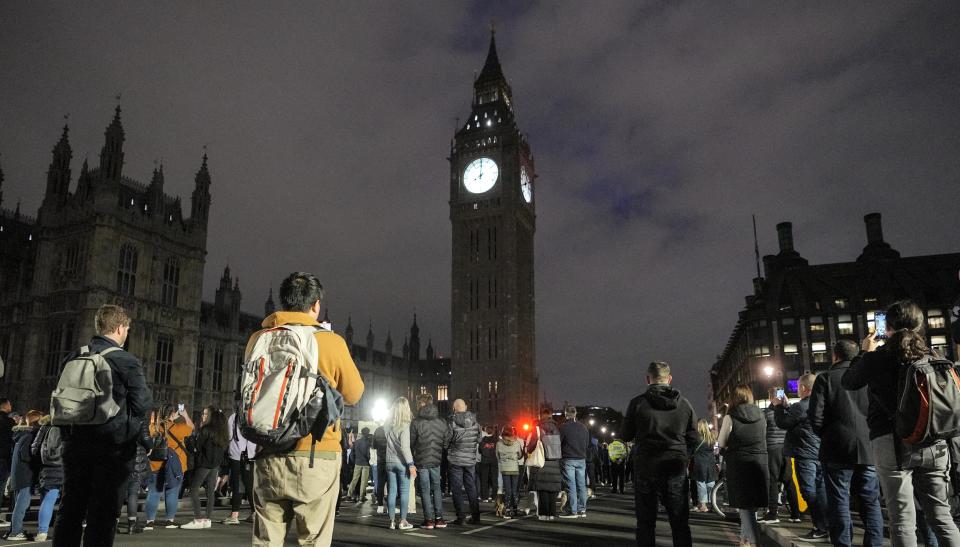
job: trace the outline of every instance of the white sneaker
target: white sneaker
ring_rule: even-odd
[[[400,530],[409,530],[413,528],[414,527],[410,523],[405,520],[404,520],[400,522],[399,527]]]
[[[8,541],[25,541],[29,540],[25,533],[21,532],[21,533],[14,535],[9,535],[5,538],[7,542]]]
[[[378,506],[377,507],[377,514],[384,514],[384,506],[380,505]]]
[[[204,528],[212,528],[212,521],[209,519],[203,519]]]
[[[180,529],[203,529],[209,527],[204,524],[203,519],[195,519],[190,522],[186,524],[180,526]]]
[[[47,540],[48,534],[49,533],[36,533],[34,541],[43,541]]]
[[[389,529],[393,530],[396,529],[396,523],[394,519],[391,519],[390,522]]]
[[[238,525],[240,522],[238,516],[229,516],[229,517],[223,520],[221,524],[228,525]]]

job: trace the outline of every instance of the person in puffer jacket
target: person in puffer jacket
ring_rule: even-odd
[[[36,542],[47,540],[51,518],[63,485],[62,439],[59,427],[50,425],[51,417],[47,415],[39,420],[40,428],[31,446],[32,460],[40,465],[39,480],[41,499],[41,503],[38,516],[38,532],[35,538]]]
[[[410,441],[418,472],[417,476],[425,519],[422,525],[425,529],[445,528],[447,525],[443,518],[442,497],[440,474],[443,452],[449,441],[449,432],[446,422],[439,417],[439,412],[431,394],[423,394],[417,397],[418,412],[410,427]]]
[[[155,440],[150,436],[148,424],[145,420],[142,424],[140,433],[137,439],[137,450],[133,468],[129,477],[126,489],[127,534],[143,533],[144,529],[138,522],[139,494],[147,485],[151,472],[149,455]]]
[[[479,500],[477,491],[476,470],[478,448],[481,435],[481,429],[474,414],[467,410],[466,401],[457,398],[452,405],[454,413],[450,418],[448,426],[449,434],[448,450],[449,470],[453,501],[457,516],[456,524],[461,525],[465,522],[472,524],[479,523],[480,515]],[[468,498],[471,515],[469,521],[464,520],[464,489]]]
[[[4,539],[11,541],[23,541],[31,538],[23,532],[23,521],[30,504],[35,476],[36,463],[31,455],[31,446],[39,427],[38,423],[43,413],[36,410],[31,410],[26,415],[21,424],[13,428],[14,438],[14,447],[10,480],[10,487],[14,501],[14,508],[12,513],[10,530]]]

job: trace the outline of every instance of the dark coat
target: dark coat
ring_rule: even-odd
[[[766,444],[769,449],[778,446],[782,446],[785,440],[786,432],[785,430],[777,426],[775,419],[775,414],[774,407],[770,406],[763,409],[763,413],[766,421]]]
[[[377,462],[378,466],[383,466],[385,469],[386,463],[387,439],[385,430],[383,426],[378,426],[375,431],[373,437],[373,446],[377,454]]]
[[[365,435],[361,433],[361,434],[354,443],[352,454],[354,459],[354,464],[361,467],[370,466],[370,461],[369,452],[371,447],[372,437],[369,433]]]
[[[11,459],[14,444],[13,439],[13,429],[16,425],[13,419],[5,412],[0,411],[0,461],[6,462],[9,466]]]
[[[714,482],[718,479],[717,457],[714,452],[714,448],[712,444],[704,442],[696,450],[693,455],[691,466],[691,479],[700,482]]]
[[[656,384],[650,386],[645,393],[634,398],[629,404],[624,419],[622,438],[627,441],[634,440],[636,449],[635,458],[643,464],[634,467],[636,471],[641,471],[646,476],[670,476],[684,473],[690,456],[700,440],[696,427],[697,419],[694,411],[688,400],[680,395],[679,391],[668,385]]]
[[[32,487],[35,481],[34,468],[34,463],[31,450],[32,443],[38,428],[27,426],[17,426],[13,428],[14,436],[14,445],[10,479],[11,483],[11,488],[14,492],[23,488]]]
[[[569,420],[560,426],[561,442],[561,451],[563,459],[587,459],[587,450],[590,444],[590,434],[586,426],[575,420]]]
[[[768,471],[767,452],[765,440],[766,432],[766,422],[759,408],[751,404],[740,404],[728,413],[732,426],[731,431],[726,441],[725,452],[726,480],[729,505],[741,509],[753,509],[766,507],[768,503]]]
[[[60,429],[47,423],[40,427],[31,445],[31,456],[35,469],[39,467],[39,481],[40,487],[46,490],[63,487],[62,441]],[[42,447],[45,442],[48,446],[48,451],[52,457],[48,457],[47,461],[42,460]]]
[[[479,447],[481,458],[480,464],[488,464],[492,465],[498,463],[497,454],[497,450],[496,448],[498,440],[496,436],[490,435],[486,435],[482,437]]]
[[[820,439],[814,431],[808,416],[810,398],[808,397],[787,406],[781,405],[775,406],[775,418],[777,425],[787,431],[783,449],[784,456],[805,459],[819,459]]]
[[[227,448],[227,444],[220,444],[211,427],[202,427],[196,438],[196,457],[193,468],[219,469],[224,460]]]
[[[868,410],[867,419],[870,439],[893,433],[894,412],[897,406],[899,373],[901,365],[897,357],[886,344],[875,351],[862,353],[852,360],[849,367],[843,375],[841,382],[842,387],[849,390],[858,390],[868,386]]]
[[[808,417],[813,430],[821,439],[819,458],[822,462],[849,465],[861,464],[871,466],[874,462],[870,446],[869,431],[866,418],[869,404],[868,395],[865,390],[851,391],[844,389],[841,385],[841,380],[849,365],[849,361],[843,361],[835,364],[827,371],[818,375],[809,400]]]
[[[119,413],[104,424],[98,425],[75,426],[63,431],[64,437],[67,441],[75,437],[86,443],[93,442],[116,445],[134,440],[139,433],[141,425],[153,404],[151,392],[147,386],[141,362],[131,354],[122,350],[108,353],[104,358],[110,364],[113,375],[113,399],[119,406]],[[119,347],[114,341],[102,336],[94,336],[88,345],[91,351],[100,352],[111,347]],[[79,352],[73,352],[65,359],[64,364],[76,357]]]
[[[137,438],[137,450],[133,468],[130,476],[130,480],[140,483],[144,487],[151,473],[149,457],[149,453],[154,444],[154,439],[150,436],[148,428],[146,423],[144,423]]]
[[[473,413],[469,411],[455,413],[450,417],[448,425],[448,457],[450,465],[463,466],[474,466],[477,462],[477,454],[481,432],[480,427]]]
[[[530,490],[550,492],[560,492],[562,485],[562,476],[560,460],[546,460],[543,468],[530,467]],[[538,422],[539,431],[544,435],[560,435],[559,428],[551,418]],[[533,453],[540,437],[536,428],[528,438],[525,447],[527,454]],[[550,503],[554,502],[551,497]]]
[[[437,468],[441,466],[443,450],[449,442],[449,431],[446,421],[439,417],[439,412],[435,404],[430,404],[419,409],[418,414],[411,424],[410,429],[410,443],[415,463],[420,467],[429,468]]]

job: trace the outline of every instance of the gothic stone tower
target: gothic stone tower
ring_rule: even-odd
[[[466,400],[484,423],[505,424],[536,415],[538,380],[535,363],[534,279],[535,171],[531,152],[515,121],[511,89],[501,70],[492,34],[487,60],[475,82],[471,115],[455,134],[450,153],[450,212],[453,240],[452,281],[452,396]]]

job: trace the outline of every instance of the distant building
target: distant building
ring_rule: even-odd
[[[133,317],[127,348],[143,360],[146,377],[157,402],[184,402],[196,413],[204,404],[232,409],[237,376],[248,336],[259,328],[264,316],[242,312],[239,280],[225,267],[213,302],[201,302],[212,182],[206,153],[196,174],[188,217],[184,213],[180,198],[165,194],[163,165],[155,167],[148,185],[124,175],[124,133],[119,105],[107,129],[98,167],[91,168],[85,159],[72,193],[71,150],[66,126],[53,150],[43,201],[36,218],[4,208],[2,168],[0,172],[0,352],[7,369],[0,383],[0,396],[10,397],[16,409],[47,408],[65,356],[93,336],[95,311],[105,302],[123,305]],[[382,351],[375,350],[371,325],[366,346],[353,343],[353,328],[349,321],[344,333],[368,389],[358,407],[347,408],[347,420],[358,420],[377,395],[386,399],[430,391],[440,402],[449,398],[450,360],[437,356],[430,342],[422,358],[416,318],[402,356],[395,356],[389,332]],[[263,310],[268,316],[275,308],[271,291]]]
[[[884,241],[880,213],[865,215],[867,245],[855,262],[811,265],[795,250],[791,223],[787,222],[777,225],[780,253],[764,257],[764,276],[754,279],[754,294],[746,296],[746,304],[723,352],[711,369],[709,393],[713,414],[719,413],[737,385],[745,384],[753,386],[757,399],[767,399],[766,388],[772,385],[785,386],[788,392],[796,390],[795,382],[803,373],[824,371],[832,363],[831,347],[841,337],[850,337],[859,341],[873,329],[874,314],[898,299],[911,298],[926,312],[927,344],[954,360],[958,359],[958,348],[950,339],[950,309],[960,293],[956,277],[960,266],[960,253],[904,257]]]

